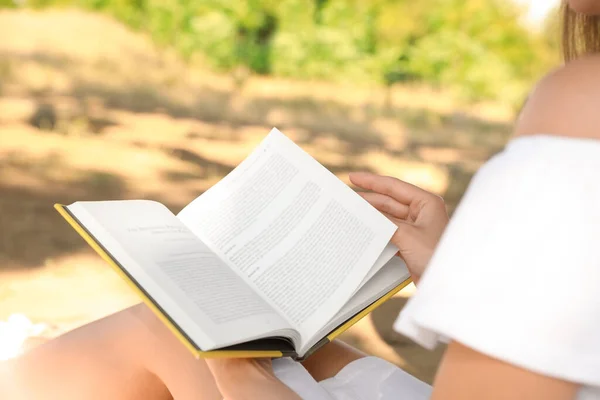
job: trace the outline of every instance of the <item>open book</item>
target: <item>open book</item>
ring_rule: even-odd
[[[156,314],[197,357],[291,357],[301,360],[337,336],[409,283],[409,273],[390,240],[397,227],[324,167],[275,128],[250,155],[226,177],[188,205],[176,216],[160,203],[144,200],[77,202],[68,206],[56,205],[57,210],[94,249],[133,287]]]

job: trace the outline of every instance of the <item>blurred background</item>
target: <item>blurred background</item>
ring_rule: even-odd
[[[395,176],[442,195],[452,212],[477,168],[507,143],[515,116],[535,81],[560,62],[557,1],[421,0],[0,0],[0,322],[0,360],[66,331],[139,302],[136,297],[51,208],[55,202],[143,198],[161,201],[175,212],[226,175],[275,125],[346,182],[348,171],[365,170]],[[424,351],[391,330],[392,321],[413,291],[408,288],[346,333],[344,340],[395,363],[430,383],[442,351]]]

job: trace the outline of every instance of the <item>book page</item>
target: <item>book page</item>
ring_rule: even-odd
[[[165,207],[159,203],[142,200],[93,202],[79,202],[67,207],[103,246],[110,252],[177,323],[205,350],[243,342],[291,327],[265,300],[258,295],[211,250],[200,240]]]
[[[179,218],[248,282],[296,328],[305,340],[318,331],[344,304],[357,289],[388,243],[397,227],[320,164],[277,130],[273,130],[254,152],[230,174],[189,205],[179,214]]]
[[[388,264],[398,252],[399,250],[394,244],[390,242],[385,248],[375,263],[361,283],[359,289],[378,273],[384,266]]]
[[[325,336],[383,296],[410,278],[410,273],[404,261],[399,257],[394,256],[381,268],[358,290],[332,319],[320,329],[319,333],[299,350],[299,355],[301,356]]]

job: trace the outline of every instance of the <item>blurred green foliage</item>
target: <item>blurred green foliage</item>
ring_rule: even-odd
[[[61,4],[75,5],[109,13],[134,28],[149,33],[159,44],[176,48],[187,59],[200,58],[215,69],[229,71],[243,67],[255,73],[298,78],[372,82],[389,85],[404,81],[418,81],[453,89],[468,100],[491,98],[514,104],[520,103],[528,86],[556,61],[556,41],[548,40],[549,29],[538,32],[525,28],[520,22],[521,12],[511,1],[493,0],[178,0],[29,0],[28,5],[38,7]],[[12,3],[16,0],[0,0],[0,5]]]

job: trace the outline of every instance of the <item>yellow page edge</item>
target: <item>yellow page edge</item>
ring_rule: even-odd
[[[205,351],[197,350],[195,346],[179,331],[154,303],[122,270],[113,259],[96,241],[70,214],[66,209],[66,206],[61,204],[55,204],[54,207],[60,214],[72,227],[88,244],[91,248],[97,252],[127,284],[168,328],[189,351],[197,358],[272,358],[282,357],[283,353],[279,351],[247,351],[225,350]]]

